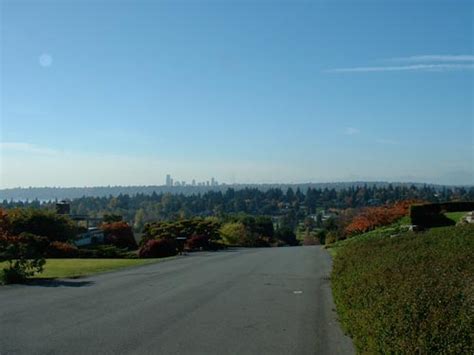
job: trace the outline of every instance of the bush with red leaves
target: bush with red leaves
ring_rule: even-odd
[[[359,214],[355,216],[349,224],[344,228],[344,235],[349,236],[366,232],[381,226],[385,226],[393,223],[403,217],[408,215],[409,207],[418,201],[409,200],[404,201],[399,201],[393,205],[389,205],[378,207],[371,207],[363,209]]]
[[[145,243],[139,250],[138,254],[140,258],[158,258],[172,256],[176,255],[178,253],[177,248],[176,241],[169,239],[160,239],[158,240],[150,240]]]
[[[101,225],[101,228],[104,233],[105,241],[106,244],[111,244],[119,248],[126,248],[129,250],[136,250],[138,246],[135,239],[131,226],[125,222],[119,221],[120,222],[105,223]]]
[[[203,249],[205,250],[210,248],[210,242],[209,237],[208,237],[204,235],[197,235],[195,234],[191,236],[191,238],[186,241],[186,246],[187,248],[192,250]]]

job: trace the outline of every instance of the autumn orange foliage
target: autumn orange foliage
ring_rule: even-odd
[[[8,233],[10,228],[10,224],[7,213],[4,209],[0,209],[0,234],[6,234]]]
[[[362,209],[360,213],[355,216],[349,224],[345,227],[344,232],[345,236],[350,236],[356,234],[364,233],[379,227],[388,225],[407,215],[409,211],[409,207],[413,204],[420,203],[420,201],[410,200],[403,200],[405,201],[400,201],[392,205],[388,205],[377,207],[370,207]]]

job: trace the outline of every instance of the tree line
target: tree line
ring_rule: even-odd
[[[133,195],[121,194],[117,196],[87,197],[76,198],[71,201],[71,213],[100,217],[107,215],[119,215],[137,231],[141,231],[147,223],[163,220],[173,220],[181,218],[217,216],[221,217],[227,215],[242,213],[254,216],[279,216],[290,227],[294,227],[308,216],[319,213],[323,209],[333,208],[342,209],[384,205],[403,200],[421,200],[429,202],[462,201],[474,200],[474,187],[443,187],[427,185],[422,186],[412,185],[372,185],[352,186],[340,189],[332,188],[311,188],[303,189],[290,187],[285,190],[281,188],[271,188],[264,190],[257,188],[249,188],[239,189],[229,188],[224,191],[209,191],[190,195],[165,193],[137,194]],[[42,202],[38,200],[24,201],[3,200],[0,206],[7,209],[18,207],[27,207],[53,209],[57,201],[53,200]]]

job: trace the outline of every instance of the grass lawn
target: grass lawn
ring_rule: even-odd
[[[451,212],[445,213],[445,216],[452,220],[456,223],[458,223],[464,215],[465,216],[468,212],[466,211],[464,212]]]
[[[342,240],[336,242],[331,244],[325,245],[332,257],[335,257],[339,251],[345,247],[350,245],[354,243],[358,243],[371,240],[376,239],[386,238],[396,234],[400,233],[400,229],[402,225],[410,224],[410,220],[409,217],[403,217],[402,219],[388,226],[376,228],[376,229],[365,233]]]
[[[405,216],[403,217],[397,222],[401,225],[409,225],[413,224],[411,222],[411,218],[409,216]]]
[[[151,264],[170,259],[168,258],[164,258],[160,259],[47,259],[43,272],[34,276],[34,278],[73,278],[127,267]],[[0,263],[0,268],[1,270],[6,263]]]

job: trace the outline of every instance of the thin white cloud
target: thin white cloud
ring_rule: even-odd
[[[382,72],[405,71],[413,72],[416,71],[423,71],[440,72],[460,70],[474,70],[474,64],[415,64],[413,65],[391,66],[378,66],[362,67],[340,68],[327,70],[326,72],[333,73],[339,73],[362,72]]]
[[[399,142],[395,140],[389,139],[380,138],[375,140],[377,141],[375,142],[382,144],[396,145],[400,143]]]
[[[53,58],[51,54],[47,53],[44,53],[40,55],[38,59],[39,65],[44,68],[46,68],[52,66],[53,62]]]
[[[344,131],[345,134],[348,135],[352,135],[359,134],[360,132],[360,130],[356,128],[352,127],[347,127]]]
[[[474,62],[474,55],[419,55],[417,56],[401,57],[392,59],[393,61],[412,62]]]
[[[59,152],[53,149],[32,144],[23,142],[0,142],[0,153],[9,152],[16,152],[32,154],[51,155],[57,154]]]

